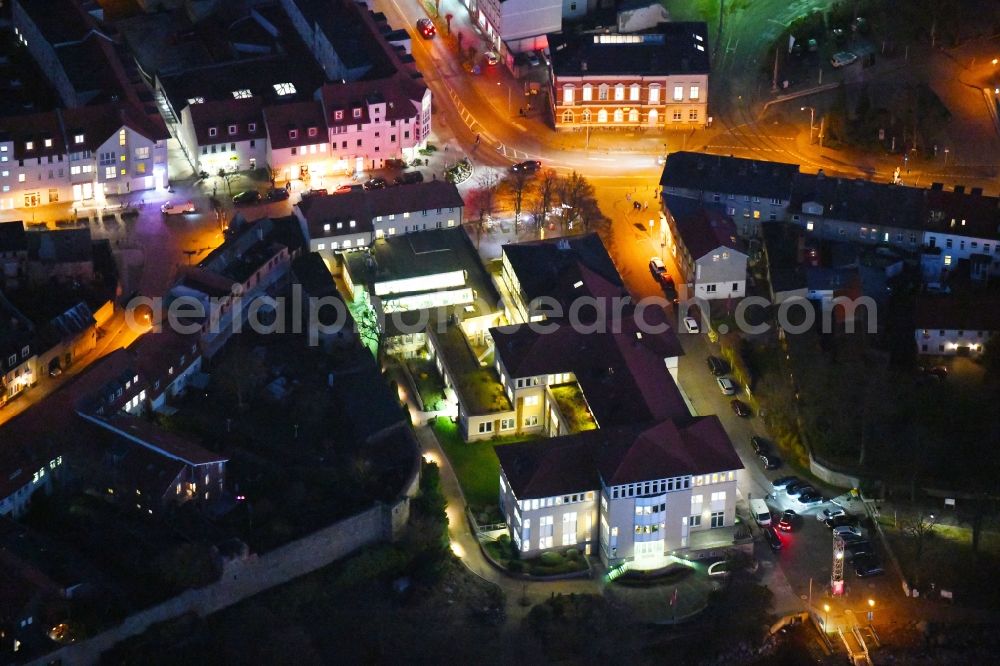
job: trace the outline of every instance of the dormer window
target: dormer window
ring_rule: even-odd
[[[34,149],[34,145],[33,141],[27,141],[25,144],[25,149],[29,151]]]
[[[317,136],[319,130],[315,127],[309,127],[308,130],[308,135],[309,137],[313,137]]]
[[[362,113],[362,109],[360,108],[355,108],[353,111],[353,117],[356,118],[361,118]]]
[[[234,135],[236,134],[238,130],[238,126],[236,125],[229,125],[228,130],[228,131],[230,135]]]
[[[277,94],[281,96],[296,94],[296,89],[293,84],[289,82],[274,84],[274,88]]]
[[[297,139],[298,135],[298,130],[296,129],[291,129],[288,131],[288,135],[290,139]]]
[[[335,120],[343,120],[343,111],[341,110],[336,110],[334,116],[335,114]]]
[[[78,144],[82,144],[84,141],[84,135],[82,134],[78,134],[74,135],[74,143]]]
[[[250,90],[246,88],[232,91],[232,94],[235,99],[248,99],[252,97],[252,94]]]
[[[44,145],[47,149],[52,147],[52,139],[44,139]]]
[[[213,137],[217,136],[217,128],[215,127],[210,127],[208,130],[208,136]]]
[[[204,97],[195,97],[191,98],[187,98],[189,99],[187,101],[189,105],[200,104],[205,102]]]
[[[253,133],[256,131],[256,123],[252,122],[248,124],[248,132]]]

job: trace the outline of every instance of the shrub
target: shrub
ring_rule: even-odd
[[[563,563],[564,559],[562,555],[556,552],[546,552],[541,554],[538,559],[541,564],[547,566],[555,566]]]
[[[503,544],[508,544],[510,541],[510,535],[505,533],[500,535],[497,539],[497,541]]]
[[[565,557],[571,560],[577,560],[580,556],[580,551],[575,548],[569,548],[565,553]]]
[[[509,571],[513,573],[524,573],[526,566],[524,562],[519,560],[511,560],[507,566]]]

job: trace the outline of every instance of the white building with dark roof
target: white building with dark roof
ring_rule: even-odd
[[[548,40],[551,56],[550,101],[556,130],[575,129],[641,128],[679,130],[706,127],[708,120],[708,87],[710,67],[706,24],[702,23],[675,22],[662,24],[649,32],[629,34],[549,34]]]
[[[267,106],[263,111],[267,137],[267,162],[276,183],[300,180],[315,188],[323,187],[323,177],[334,173],[336,166],[331,158],[329,136],[322,105],[318,100]]]
[[[181,121],[177,127],[178,136],[197,171],[204,171],[213,176],[223,169],[228,172],[254,169],[265,165],[267,158],[267,136],[260,98],[248,96],[244,98],[236,97],[226,100],[210,100],[185,106],[181,113]]]

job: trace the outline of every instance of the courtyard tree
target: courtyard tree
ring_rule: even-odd
[[[251,395],[266,377],[267,371],[266,365],[260,355],[250,350],[246,349],[246,345],[242,343],[243,336],[235,336],[237,341],[232,351],[227,354],[214,373],[220,382],[222,389],[235,399],[236,406],[239,411],[244,410]]]
[[[478,212],[478,217],[473,223],[477,233],[477,247],[488,222],[497,207],[497,195],[501,180],[499,174],[491,169],[487,169],[476,178],[476,185],[471,194],[470,200],[471,208]]]
[[[530,175],[522,171],[519,171],[510,173],[503,181],[503,186],[502,190],[508,197],[514,212],[514,233],[516,238],[519,228],[520,218],[524,205],[525,196],[529,189],[532,179]]]
[[[536,176],[536,185],[531,192],[530,203],[531,212],[540,230],[545,224],[547,215],[556,203],[558,198],[559,182],[558,174],[552,169],[545,169]]]

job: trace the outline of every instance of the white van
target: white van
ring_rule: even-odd
[[[753,518],[759,525],[763,526],[770,525],[771,521],[771,514],[769,509],[763,499],[750,499],[750,511]]]

